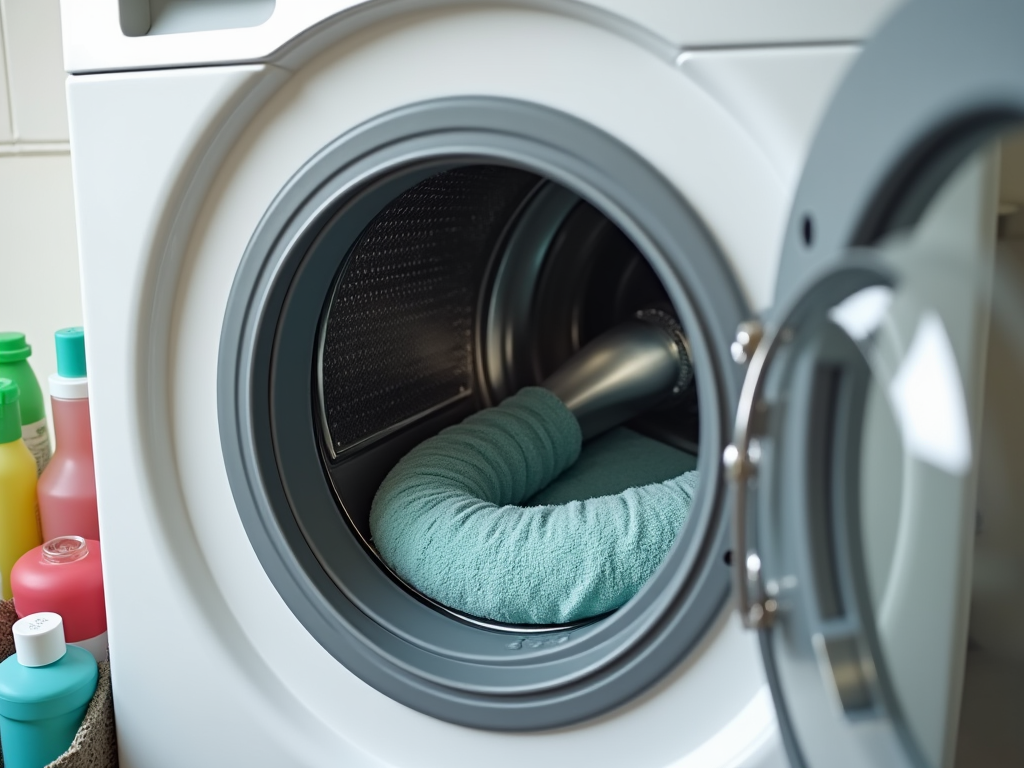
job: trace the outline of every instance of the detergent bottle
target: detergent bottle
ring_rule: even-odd
[[[66,642],[86,649],[99,661],[107,661],[107,631],[100,545],[97,540],[88,541],[78,536],[61,536],[26,552],[16,563],[10,575],[16,613],[20,617],[42,612],[57,613],[62,617]]]
[[[98,683],[97,662],[86,650],[65,644],[61,615],[50,612],[29,615],[15,622],[12,629],[16,653],[0,663],[0,736],[5,768],[43,768],[70,748]]]
[[[42,473],[50,459],[51,449],[48,425],[41,388],[28,360],[31,353],[31,346],[27,344],[24,334],[13,332],[0,332],[0,377],[14,381],[19,387],[23,439],[36,461],[38,474]]]
[[[10,599],[12,595],[10,576],[14,564],[21,555],[41,543],[36,495],[36,463],[22,438],[18,385],[8,379],[0,379],[0,583],[3,599]]]
[[[49,464],[39,479],[38,496],[43,539],[50,540],[62,536],[79,536],[88,540],[99,540],[99,531],[85,351],[83,328],[60,329],[55,335],[58,370],[49,380],[56,448]]]

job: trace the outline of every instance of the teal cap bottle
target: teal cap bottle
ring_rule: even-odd
[[[55,334],[58,372],[49,376],[49,387],[57,448],[47,468],[39,478],[38,491],[39,514],[43,534],[46,541],[63,536],[79,536],[87,540],[100,540],[91,423],[88,395],[89,381],[86,374],[85,337],[82,327],[60,329]]]
[[[70,746],[82,722],[98,681],[98,668],[93,656],[83,649],[65,644],[62,619],[57,613],[35,613],[18,620],[12,628],[17,653],[0,663],[0,738],[5,768],[43,768],[64,753]]]
[[[42,473],[51,457],[51,450],[49,430],[41,387],[28,361],[33,351],[22,332],[0,332],[0,377],[12,380],[18,385],[20,392],[22,437],[37,463],[37,475]]]

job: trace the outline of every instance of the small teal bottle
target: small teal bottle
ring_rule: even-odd
[[[0,740],[5,768],[43,768],[62,754],[69,748],[83,720],[89,703],[95,691],[98,678],[97,664],[92,654],[81,648],[66,645],[62,619],[57,613],[30,614],[14,623],[13,631],[16,653],[0,663]]]

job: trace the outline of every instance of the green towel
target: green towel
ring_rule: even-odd
[[[697,463],[696,457],[656,440],[644,436],[624,427],[618,427],[583,444],[578,460],[548,485],[525,501],[522,506],[563,504],[573,501],[618,494],[629,488],[662,482],[696,469]]]
[[[553,393],[533,386],[421,443],[397,463],[380,487],[371,506],[370,525],[374,543],[384,560],[406,581],[437,602],[473,615],[513,624],[549,624],[570,622],[614,610],[632,597],[660,564],[687,516],[699,476],[694,470],[671,479],[596,497],[582,488],[578,477],[588,475],[587,467],[552,490],[552,499],[571,486],[588,499],[517,506],[549,486],[581,456],[581,434],[577,420]],[[614,459],[614,450],[590,467],[589,475],[597,475],[595,468]]]

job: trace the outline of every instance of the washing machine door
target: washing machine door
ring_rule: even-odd
[[[795,199],[784,246],[776,309],[760,321],[740,326],[732,356],[747,368],[734,434],[723,458],[735,488],[733,569],[743,623],[759,632],[766,667],[791,762],[797,767],[1024,765],[1020,687],[1024,680],[1024,637],[1018,602],[1024,582],[1024,487],[1019,449],[1024,417],[1024,218],[1016,213],[1024,195],[1024,43],[1024,2],[931,1],[903,7],[864,49],[823,120]]]

